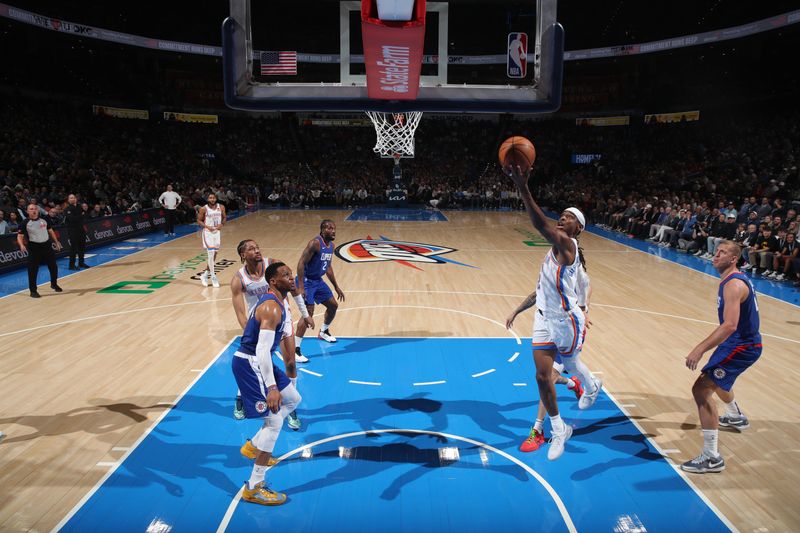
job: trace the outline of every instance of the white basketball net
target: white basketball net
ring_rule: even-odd
[[[377,141],[373,151],[384,156],[391,156],[398,154],[414,156],[414,134],[422,116],[422,112],[395,113],[388,113],[367,111],[366,113],[372,121],[376,131]]]

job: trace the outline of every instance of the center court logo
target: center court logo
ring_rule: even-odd
[[[343,260],[350,263],[367,263],[393,261],[412,268],[423,270],[411,263],[419,263],[436,264],[451,263],[472,268],[476,267],[447,258],[441,257],[441,255],[457,251],[456,249],[430,244],[402,241],[395,241],[383,236],[378,239],[373,239],[369,235],[367,238],[348,242],[341,245],[335,251],[336,255]]]

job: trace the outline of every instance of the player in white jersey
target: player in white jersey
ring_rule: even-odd
[[[209,277],[214,288],[219,288],[219,281],[214,270],[215,259],[221,243],[220,234],[220,230],[226,221],[226,213],[225,206],[217,203],[217,199],[215,193],[210,193],[207,197],[207,204],[198,211],[197,223],[202,229],[201,233],[203,245],[207,252],[208,256],[207,270],[201,276],[201,282],[204,287],[208,287]]]
[[[260,297],[269,292],[269,285],[264,275],[267,266],[276,261],[272,259],[264,260],[259,247],[257,243],[249,238],[238,243],[237,250],[243,265],[232,279],[231,284],[232,303],[239,323],[243,329],[248,319]],[[284,360],[287,374],[292,380],[293,384],[297,387],[295,362],[308,362],[298,359],[291,361],[291,354],[295,353],[293,338],[293,323],[288,298],[284,303],[286,314],[284,331],[291,332],[291,341],[285,336],[281,341],[281,355]],[[314,329],[315,325],[313,319],[308,313],[301,295],[294,289],[292,293],[293,299],[300,310],[303,320],[307,327]],[[245,418],[245,413],[240,391],[237,391],[234,413],[234,418],[240,420]],[[289,427],[297,431],[302,425],[297,414],[293,411],[287,418]]]
[[[550,418],[552,429],[552,436],[548,452],[548,459],[555,460],[563,453],[565,444],[572,434],[572,427],[565,424],[560,417],[552,374],[552,369],[556,354],[561,357],[566,370],[571,374],[577,374],[582,382],[584,393],[579,401],[579,407],[585,409],[594,404],[603,382],[594,377],[579,357],[585,320],[585,315],[578,305],[576,287],[580,261],[576,237],[585,226],[584,216],[577,208],[571,207],[562,212],[556,227],[550,226],[546,217],[534,200],[527,184],[531,169],[524,171],[518,166],[507,165],[504,170],[516,184],[532,224],[552,246],[544,259],[537,284],[537,315],[533,335],[533,354],[540,397]]]
[[[585,340],[586,331],[592,324],[588,317],[589,302],[591,297],[591,289],[590,280],[585,267],[585,261],[583,253],[579,247],[579,259],[581,264],[576,285],[576,289],[578,305],[587,317],[581,341]],[[546,411],[543,402],[539,401],[536,420],[527,439],[520,445],[520,451],[529,452],[538,450],[545,442],[543,428]],[[564,364],[560,356],[556,355],[553,365],[552,377],[555,384],[560,384],[564,385],[575,394],[579,402],[583,395],[583,389],[581,379],[577,376],[563,377]],[[536,304],[536,291],[534,291],[506,318],[506,328],[510,329],[517,315]]]

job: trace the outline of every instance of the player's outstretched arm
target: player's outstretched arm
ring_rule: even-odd
[[[566,233],[550,225],[547,218],[533,198],[528,186],[528,182],[530,175],[530,169],[523,171],[520,166],[506,165],[503,170],[512,178],[520,193],[520,197],[525,205],[526,210],[533,225],[546,240],[556,247],[561,257],[574,258],[574,246],[571,240]]]

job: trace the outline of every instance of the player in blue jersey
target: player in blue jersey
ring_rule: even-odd
[[[298,292],[304,296],[309,315],[313,317],[315,304],[322,304],[326,309],[324,321],[317,338],[334,344],[337,340],[329,329],[338,309],[338,301],[322,278],[325,274],[332,284],[339,301],[345,301],[345,295],[337,283],[332,265],[332,261],[334,250],[333,242],[336,234],[336,226],[332,220],[326,219],[321,222],[319,235],[312,239],[305,248],[298,263],[296,281]],[[301,343],[307,326],[302,322],[298,322],[295,336],[296,354],[298,362],[307,362],[307,358],[301,354]]]
[[[281,369],[272,365],[272,358],[284,336],[291,336],[291,331],[285,331],[286,311],[284,304],[288,292],[294,288],[294,280],[290,268],[280,261],[267,266],[265,277],[269,284],[269,292],[260,297],[246,323],[239,347],[233,356],[232,369],[241,393],[246,418],[263,418],[263,426],[240,450],[245,457],[255,458],[255,463],[249,480],[245,482],[242,498],[247,501],[264,505],[280,505],[286,502],[286,495],[270,489],[265,480],[266,469],[273,464],[272,453],[284,420],[300,404],[301,398],[291,381]]]
[[[749,422],[737,405],[732,388],[737,377],[759,359],[762,351],[758,305],[754,289],[748,277],[736,268],[742,248],[730,241],[722,241],[711,262],[721,277],[718,292],[718,316],[720,324],[712,333],[692,350],[686,358],[685,364],[691,370],[695,370],[706,351],[716,347],[700,376],[693,385],[692,392],[699,411],[704,443],[701,455],[681,465],[682,470],[695,473],[719,472],[725,469],[725,463],[718,450],[718,426],[730,427],[743,430],[749,427]],[[715,393],[726,405],[725,415],[718,417],[716,404],[712,397]]]

